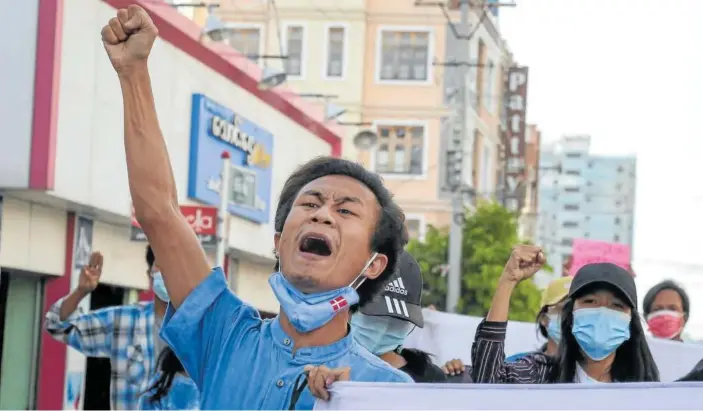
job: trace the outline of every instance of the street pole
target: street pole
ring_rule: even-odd
[[[222,163],[220,195],[220,204],[218,210],[218,240],[215,265],[224,269],[226,254],[228,246],[228,226],[229,214],[228,207],[229,203],[231,167],[230,155],[228,151],[223,151],[221,155]]]
[[[456,178],[450,186],[452,190],[452,217],[450,229],[449,250],[449,264],[446,308],[446,312],[456,312],[461,290],[461,267],[463,248],[464,203],[463,198],[464,143],[470,137],[468,133],[473,133],[473,127],[468,127],[467,123],[471,117],[467,115],[468,106],[467,101],[467,83],[469,71],[469,64],[457,66],[459,83],[455,103],[455,114],[454,119],[457,123],[453,129],[453,137],[449,147],[459,156],[454,158],[460,165],[457,183]],[[469,21],[469,0],[460,0],[460,29],[463,35],[468,35]],[[470,39],[467,37],[465,54],[469,56]],[[450,176],[452,171],[448,165],[447,172]]]

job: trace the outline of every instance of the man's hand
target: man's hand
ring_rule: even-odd
[[[119,74],[129,70],[136,65],[145,63],[149,55],[154,42],[158,34],[158,30],[145,10],[137,5],[132,5],[125,9],[119,9],[116,16],[109,20],[108,24],[104,26],[101,33],[104,46],[114,68]]]
[[[96,251],[92,253],[88,264],[81,269],[78,286],[79,291],[86,295],[91,293],[98,285],[100,277],[102,273],[103,261],[103,257],[101,253]]]
[[[465,371],[465,367],[460,359],[454,359],[446,362],[442,369],[446,375],[453,376],[463,373]]]
[[[306,365],[304,371],[308,372],[308,386],[313,396],[327,401],[331,397],[327,389],[334,381],[349,381],[351,368],[347,367],[334,369],[331,370],[325,366],[320,366]]]
[[[501,280],[513,283],[517,283],[523,280],[531,277],[545,265],[546,259],[541,248],[533,245],[519,245],[514,248],[501,276]]]

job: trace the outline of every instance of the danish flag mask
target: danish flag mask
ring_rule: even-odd
[[[310,332],[323,326],[333,319],[338,313],[348,309],[359,302],[359,297],[356,290],[366,279],[362,276],[379,253],[374,253],[352,284],[342,288],[319,293],[305,294],[293,286],[284,276],[281,271],[272,274],[269,279],[269,283],[278,301],[290,322],[296,330],[302,333]]]

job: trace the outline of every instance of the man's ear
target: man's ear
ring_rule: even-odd
[[[384,271],[388,263],[388,259],[386,255],[382,254],[377,254],[375,258],[369,266],[364,274],[365,277],[371,280],[378,278]]]
[[[276,257],[277,259],[279,255],[279,246],[281,235],[281,233],[280,232],[276,232],[274,235],[274,245]]]

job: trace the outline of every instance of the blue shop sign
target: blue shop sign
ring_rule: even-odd
[[[202,203],[219,206],[221,184],[222,152],[226,151],[230,153],[232,166],[231,176],[229,213],[260,223],[267,223],[269,219],[271,198],[273,135],[256,124],[240,116],[229,109],[201,94],[194,94],[192,98],[192,112],[188,196]]]

